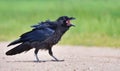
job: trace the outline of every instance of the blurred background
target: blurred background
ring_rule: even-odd
[[[36,24],[41,21],[45,21],[45,20],[49,19],[53,21],[57,19],[60,16],[66,15],[71,17],[72,16],[76,18],[77,19],[71,22],[77,26],[70,29],[63,37],[59,44],[62,45],[73,45],[92,46],[101,46],[116,47],[120,47],[120,0],[0,0],[0,41],[11,41],[17,39],[21,34],[31,30],[31,27],[29,26]]]

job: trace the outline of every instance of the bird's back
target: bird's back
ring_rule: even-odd
[[[21,35],[20,38],[12,42],[7,46],[10,46],[18,43],[31,42],[37,41],[41,42],[45,40],[49,37],[52,36],[53,33],[55,32],[56,24],[52,24],[52,22],[42,22],[37,25],[34,25],[34,28],[32,30]]]

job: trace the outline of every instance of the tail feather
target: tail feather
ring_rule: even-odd
[[[19,39],[16,40],[10,43],[7,47],[12,46],[10,45],[14,45],[21,42],[21,40]]]
[[[6,55],[13,55],[21,53],[25,51],[27,51],[33,48],[29,46],[31,45],[27,44],[23,43],[24,44],[21,44],[10,50],[6,52]]]

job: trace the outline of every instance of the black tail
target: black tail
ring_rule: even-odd
[[[19,39],[16,40],[10,43],[7,47],[8,47],[15,44],[20,43],[22,41]]]
[[[21,44],[10,50],[6,52],[6,55],[13,55],[18,54],[22,52],[27,51],[33,48],[28,45],[30,44],[26,44],[24,43],[22,44]]]

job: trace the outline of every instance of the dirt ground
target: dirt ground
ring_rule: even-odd
[[[11,56],[7,56],[6,57],[5,52],[14,47],[6,47],[8,44],[8,42],[0,42],[0,71],[120,71],[120,49],[118,48],[108,48],[100,47],[102,48],[94,47],[76,46],[54,46],[53,49],[54,54],[57,58],[61,60],[62,61],[57,62],[52,60],[54,59],[50,56],[49,55],[47,51],[40,50],[38,55],[40,60],[43,62],[35,62],[34,52],[33,54],[34,49],[31,50],[26,53],[25,52],[17,55]]]

